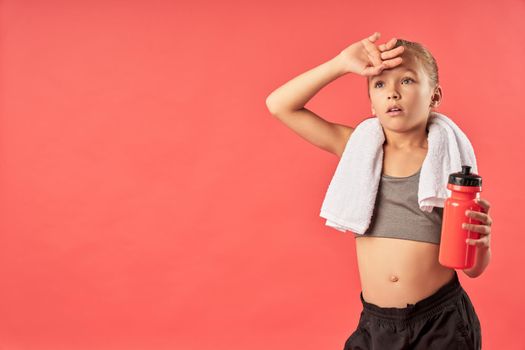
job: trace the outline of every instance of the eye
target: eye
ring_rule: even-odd
[[[407,77],[406,77],[401,81],[409,80],[413,82],[414,82],[416,81],[411,78]],[[381,81],[377,81],[374,85],[375,88],[377,88],[377,84],[380,83],[384,83]]]

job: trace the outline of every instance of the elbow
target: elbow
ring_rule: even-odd
[[[266,99],[265,103],[268,110],[272,116],[279,118],[285,117],[292,114],[296,111],[301,110],[302,108],[296,108],[292,107],[286,103],[283,103],[283,98],[278,97],[272,92]]]
[[[281,115],[285,115],[289,113],[290,109],[286,107],[282,103],[277,100],[276,99],[276,94],[275,96],[272,92],[266,99],[265,103],[268,110],[272,116],[277,117]]]
[[[265,103],[268,110],[272,116],[277,116],[278,112],[277,111],[276,105],[272,96],[272,94],[271,94],[266,98]]]

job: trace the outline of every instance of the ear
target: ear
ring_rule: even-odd
[[[439,106],[440,105],[443,98],[443,95],[441,87],[438,85],[434,91],[434,93],[432,97],[430,106],[431,108],[435,108]]]

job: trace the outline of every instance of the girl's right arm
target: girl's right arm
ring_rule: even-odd
[[[377,75],[384,69],[395,66],[401,63],[400,57],[384,61],[382,59],[391,58],[404,51],[402,46],[390,51],[396,42],[394,38],[386,44],[377,47],[374,43],[381,35],[376,32],[371,36],[355,43],[343,50],[340,54],[326,62],[294,78],[278,88],[269,95],[266,100],[266,105],[270,113],[300,136],[316,146],[340,157],[354,128],[345,125],[329,122],[304,107],[307,102],[325,86],[337,78],[350,72],[365,76]]]

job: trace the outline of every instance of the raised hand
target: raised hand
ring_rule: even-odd
[[[381,34],[376,32],[370,36],[354,43],[341,51],[339,55],[344,65],[347,72],[351,72],[363,76],[371,76],[379,74],[385,69],[392,68],[402,63],[402,58],[397,56],[401,55],[404,50],[404,46],[400,46],[392,50],[397,40],[393,38],[385,44],[377,45],[376,42],[379,38]]]

